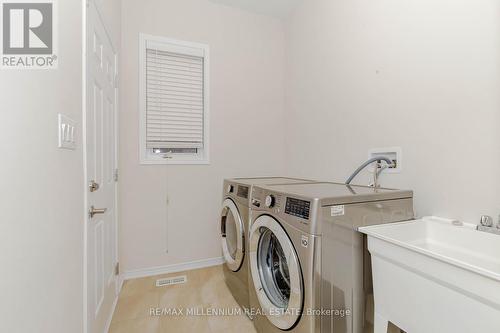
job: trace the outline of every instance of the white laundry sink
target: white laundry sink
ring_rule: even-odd
[[[455,333],[500,332],[500,236],[475,230],[477,225],[467,224],[458,225],[451,220],[433,217],[429,217],[419,220],[360,228],[359,231],[368,235],[368,248],[372,257],[373,278],[375,302],[375,333],[386,333],[389,320],[408,333]]]

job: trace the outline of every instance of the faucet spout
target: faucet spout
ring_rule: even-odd
[[[382,156],[378,157],[375,157],[371,158],[365,162],[359,167],[355,170],[353,174],[347,179],[346,184],[350,184],[355,177],[364,169],[371,164],[375,162],[376,162],[376,168],[374,172],[374,187],[378,187],[379,166],[382,161],[386,162],[388,168],[389,167],[393,165],[393,160],[392,162],[389,158]]]

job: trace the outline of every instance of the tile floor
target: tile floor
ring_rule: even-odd
[[[222,265],[208,268],[178,273],[131,280],[125,282],[121,291],[109,333],[181,333],[186,332],[209,333],[228,333],[232,332],[245,333],[256,333],[252,323],[246,316],[185,316],[162,315],[156,316],[150,315],[150,308],[180,308],[187,309],[191,308],[234,309],[240,308],[227,288],[224,279]],[[156,288],[155,283],[157,279],[169,276],[178,276],[186,275],[188,280],[186,284],[175,285]]]
[[[256,333],[252,323],[246,316],[196,316],[150,315],[150,308],[159,308],[186,309],[190,308],[235,309],[239,308],[225,283],[221,265],[202,269],[125,281],[115,311],[109,333],[235,333]],[[160,287],[155,286],[156,280],[162,277],[186,275],[188,280],[185,284]],[[400,333],[396,327],[390,327],[388,333]]]

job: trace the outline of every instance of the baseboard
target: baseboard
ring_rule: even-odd
[[[123,287],[124,280],[122,276],[120,275],[118,279],[118,284],[119,282],[117,294],[119,295]]]
[[[122,280],[126,280],[138,278],[147,277],[164,274],[173,273],[190,270],[220,265],[224,263],[224,257],[215,257],[217,258],[212,258],[201,260],[184,263],[155,267],[136,270],[126,271],[122,274]]]

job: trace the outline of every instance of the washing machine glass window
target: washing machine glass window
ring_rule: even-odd
[[[238,234],[237,236],[236,220],[234,217],[233,213],[229,210],[228,211],[225,220],[226,242],[228,250],[228,252],[232,259],[236,259],[237,247],[237,240]]]
[[[228,268],[235,272],[240,269],[243,261],[244,251],[244,229],[242,219],[234,202],[230,199],[226,199],[223,204],[221,214],[221,238],[224,257]]]
[[[253,222],[250,232],[249,248],[250,270],[254,286],[261,309],[272,324],[283,330],[287,330],[295,326],[300,319],[302,311],[304,294],[301,267],[295,249],[285,230],[276,219],[268,215],[262,215]]]
[[[259,269],[260,277],[263,283],[264,290],[271,301],[277,307],[285,309],[287,308],[290,296],[290,277],[287,260],[277,237],[273,234],[271,230],[264,227],[262,227],[257,256],[259,264]]]

